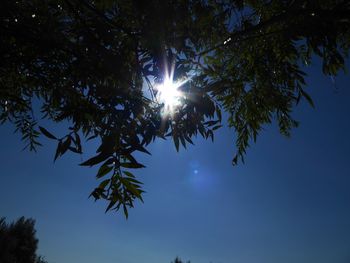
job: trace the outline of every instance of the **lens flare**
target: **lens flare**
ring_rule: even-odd
[[[162,83],[156,86],[157,94],[157,100],[164,105],[163,112],[163,114],[173,114],[178,107],[181,106],[184,95],[179,88],[187,82],[190,80],[188,78],[184,80],[175,82],[173,81],[174,69],[174,65],[169,73],[167,69]]]
[[[181,91],[178,90],[179,86],[170,79],[166,78],[162,84],[158,86],[158,96],[159,102],[164,104],[164,107],[168,110],[173,109],[177,107],[181,104],[181,99],[182,95]]]

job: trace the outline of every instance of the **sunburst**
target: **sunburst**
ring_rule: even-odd
[[[177,108],[181,106],[184,96],[184,94],[179,88],[190,80],[187,78],[183,80],[174,81],[173,79],[174,75],[174,67],[173,65],[170,71],[170,73],[166,68],[165,74],[163,80],[163,82],[155,87],[157,91],[157,100],[164,105],[163,112],[165,114],[173,114]]]

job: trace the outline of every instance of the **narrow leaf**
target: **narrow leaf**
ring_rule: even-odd
[[[137,169],[140,168],[144,168],[145,166],[139,163],[133,163],[127,162],[129,163],[121,163],[121,166],[127,168],[133,168]]]
[[[113,168],[112,166],[102,165],[99,170],[96,176],[98,178],[100,178],[109,173]]]
[[[51,139],[53,139],[57,140],[57,138],[52,134],[44,128],[40,126],[39,127],[39,128],[42,133],[43,134],[47,137]]]
[[[97,164],[103,161],[109,157],[109,155],[103,154],[102,153],[98,155],[91,158],[84,162],[78,165],[85,166],[92,166]]]

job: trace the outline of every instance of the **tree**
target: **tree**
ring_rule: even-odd
[[[250,142],[254,142],[263,125],[276,121],[282,134],[288,136],[297,123],[290,114],[302,98],[314,105],[306,90],[304,67],[310,64],[317,55],[323,60],[323,74],[336,75],[341,69],[345,70],[344,59],[348,55],[350,39],[350,5],[348,1],[335,0],[311,1],[301,0],[285,1],[241,0],[197,1],[183,0],[179,1],[75,0],[41,0],[21,1],[3,0],[0,5],[1,14],[0,119],[2,123],[11,122],[22,135],[28,148],[34,151],[39,144],[38,137],[42,134],[58,143],[54,160],[67,152],[82,153],[82,140],[98,140],[100,144],[96,155],[80,164],[84,166],[100,165],[97,176],[101,181],[91,194],[96,199],[108,200],[107,210],[123,208],[126,217],[136,198],[142,200],[141,184],[132,173],[132,169],[145,167],[133,157],[136,151],[148,154],[147,145],[157,139],[172,138],[177,149],[191,142],[193,137],[199,135],[213,140],[215,130],[222,126],[221,110],[228,114],[228,124],[236,134],[235,145],[237,153],[233,158],[233,165],[243,160]],[[69,129],[67,135],[60,137],[40,126],[39,117],[58,123],[69,123]],[[170,84],[173,78],[175,83],[176,104],[170,105],[164,97],[164,83]]]
[[[171,263],[183,263],[183,261],[178,257],[176,257],[174,261]],[[190,263],[190,261],[187,261],[187,263]]]
[[[34,228],[35,222],[33,219],[26,219],[22,217],[15,222],[8,224],[5,222],[5,218],[0,218],[0,262],[5,263],[46,263],[41,256],[37,256],[36,253],[38,241],[35,236],[35,232],[36,232]]]

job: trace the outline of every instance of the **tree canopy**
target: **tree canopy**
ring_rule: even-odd
[[[5,263],[47,263],[41,256],[37,256],[36,253],[38,241],[35,235],[36,232],[34,228],[35,222],[33,219],[26,219],[22,217],[17,220],[17,221],[10,224],[6,223],[4,218],[0,218],[0,262]]]
[[[321,57],[323,74],[336,75],[341,69],[345,69],[344,60],[348,55],[350,40],[350,1],[332,0],[313,1],[301,0],[276,1],[250,0],[210,0],[206,1],[188,0],[173,1],[169,0],[132,1],[128,0],[3,0],[0,4],[0,48],[1,52],[0,73],[0,121],[13,123],[30,150],[35,150],[40,143],[38,139],[41,134],[57,142],[55,160],[67,152],[82,153],[86,141],[95,140],[100,143],[95,155],[80,164],[84,166],[100,166],[96,176],[100,183],[90,194],[96,199],[108,200],[107,210],[122,208],[126,216],[135,199],[142,199],[142,183],[132,174],[133,169],[145,167],[135,159],[135,152],[149,153],[146,147],[155,140],[172,138],[177,149],[192,143],[192,138],[198,135],[213,140],[215,131],[226,121],[235,134],[233,164],[243,161],[248,145],[255,141],[263,125],[276,121],[282,135],[289,136],[292,128],[299,124],[292,116],[292,111],[302,98],[313,104],[312,100],[305,90],[305,67],[311,64],[315,56]],[[161,86],[174,80],[178,94],[176,105],[171,107],[161,97]],[[40,124],[42,118],[57,123],[69,123],[66,136],[60,137]],[[222,120],[222,110],[229,118]]]

